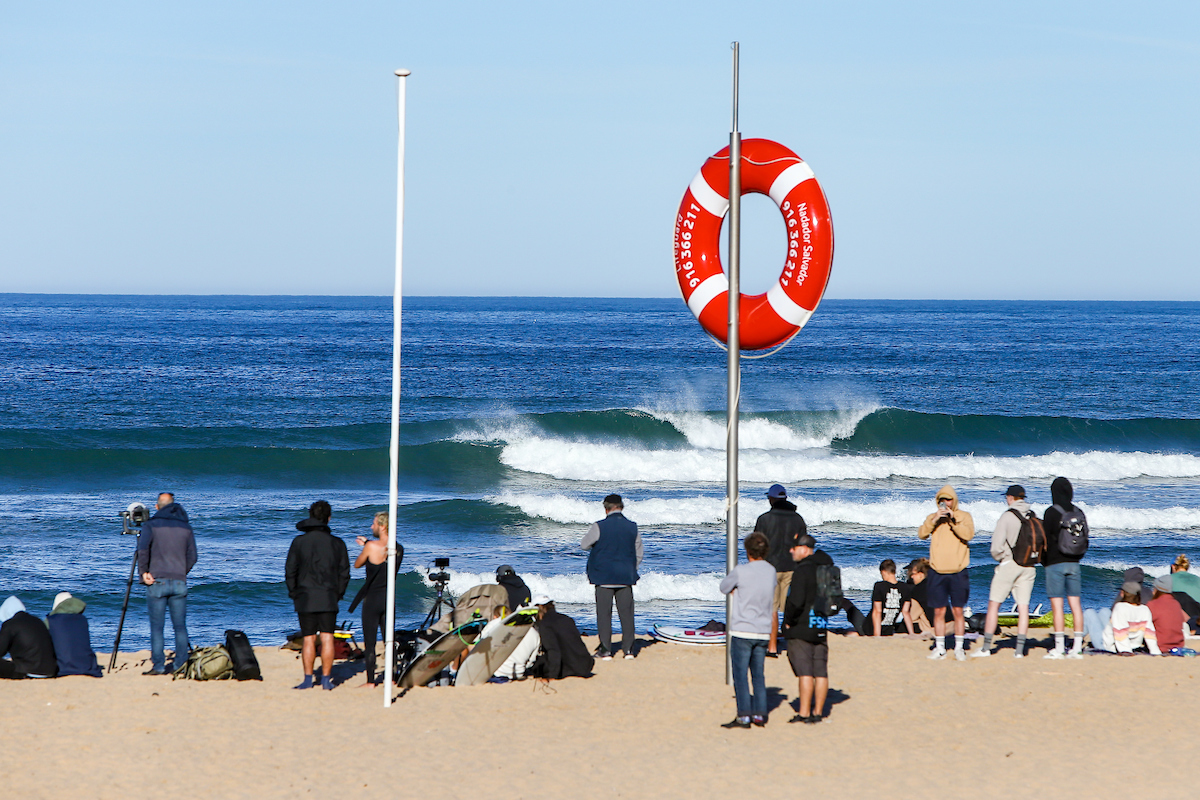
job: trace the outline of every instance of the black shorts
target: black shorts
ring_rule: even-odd
[[[812,643],[797,639],[787,639],[787,653],[794,675],[802,677],[827,678],[828,648],[827,643]]]
[[[302,635],[310,636],[320,633],[333,633],[336,628],[336,611],[329,612],[298,613],[299,621]]]
[[[965,606],[969,597],[969,582],[968,571],[964,569],[960,572],[948,574],[941,574],[930,570],[926,581],[928,585],[927,592],[927,606],[932,609],[950,607],[961,607]]]

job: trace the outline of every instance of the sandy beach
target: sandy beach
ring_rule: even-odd
[[[146,652],[123,654],[116,672],[101,679],[73,677],[47,681],[0,682],[7,735],[0,762],[8,797],[116,797],[166,792],[244,798],[315,796],[414,797],[449,791],[452,796],[555,797],[729,797],[764,791],[818,791],[840,796],[1018,796],[1117,797],[1133,789],[1162,797],[1196,796],[1191,770],[1200,740],[1193,727],[1200,700],[1197,659],[1093,656],[1080,661],[1044,661],[1038,648],[1020,662],[1004,647],[988,660],[929,662],[925,642],[900,638],[876,640],[831,636],[831,715],[816,726],[788,724],[797,688],[785,659],[767,660],[772,715],[765,729],[727,730],[719,726],[734,716],[733,692],[722,683],[722,650],[639,640],[639,658],[597,663],[593,679],[412,690],[384,710],[380,690],[360,689],[361,665],[338,664],[336,691],[292,691],[301,671],[295,652],[259,648],[264,681],[199,683],[141,676]]]

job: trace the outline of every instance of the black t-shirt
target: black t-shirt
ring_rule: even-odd
[[[928,620],[932,623],[928,606],[927,593],[927,582],[923,581],[919,584],[906,584],[909,588],[911,601],[919,606],[923,612],[924,618]],[[919,633],[923,632],[918,625],[914,624],[914,629]]]
[[[872,593],[872,614],[876,602],[882,603],[881,635],[886,636],[892,635],[898,630],[905,632],[901,611],[903,604],[911,600],[915,587],[909,584],[893,583],[881,580],[874,585]],[[873,626],[873,621],[869,618],[867,624]]]

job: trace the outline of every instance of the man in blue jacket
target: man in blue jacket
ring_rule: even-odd
[[[169,607],[175,634],[175,649],[172,670],[182,667],[189,654],[189,642],[186,625],[187,575],[198,560],[195,537],[186,512],[169,491],[159,495],[154,516],[143,525],[138,547],[138,570],[145,585],[151,637],[151,667],[144,675],[166,675],[164,647],[164,629],[166,613]]]
[[[603,501],[606,517],[590,526],[581,543],[582,548],[589,550],[587,574],[589,582],[595,586],[597,625],[600,645],[595,654],[602,660],[612,660],[612,607],[615,600],[622,631],[622,649],[626,659],[634,659],[634,612],[633,589],[639,578],[637,568],[643,557],[643,543],[636,524],[623,515],[623,501],[620,495],[610,493]]]

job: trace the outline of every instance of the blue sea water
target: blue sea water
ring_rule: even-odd
[[[191,577],[189,627],[196,644],[218,642],[227,627],[243,628],[257,645],[277,643],[296,625],[283,582],[283,562],[297,522],[315,498],[334,504],[333,530],[351,546],[387,502],[391,298],[0,295],[0,595],[17,594],[40,616],[61,589],[86,599],[97,648],[108,648],[116,627],[134,540],[120,535],[119,511],[164,489],[176,492],[197,530],[200,559]],[[992,563],[986,548],[1008,484],[1023,483],[1040,512],[1054,476],[1069,476],[1094,530],[1084,569],[1085,604],[1107,603],[1128,565],[1161,574],[1178,551],[1200,558],[1200,303],[827,301],[791,345],[769,358],[743,362],[739,525],[749,532],[771,482],[785,483],[818,541],[839,562],[850,597],[865,607],[880,559],[907,560],[928,551],[914,534],[942,483],[953,483],[981,532],[972,549],[972,606],[984,607]],[[638,594],[639,630],[655,622],[700,623],[724,613],[717,583],[724,569],[725,355],[700,330],[682,301],[519,298],[409,298],[405,300],[399,532],[407,552],[397,594],[400,622],[420,620],[431,599],[424,568],[437,556],[451,557],[454,592],[490,579],[496,566],[507,562],[589,628],[594,626],[579,540],[608,492],[622,493],[647,545]],[[122,648],[148,646],[143,589],[136,585]],[[1040,575],[1034,602],[1046,602]]]

